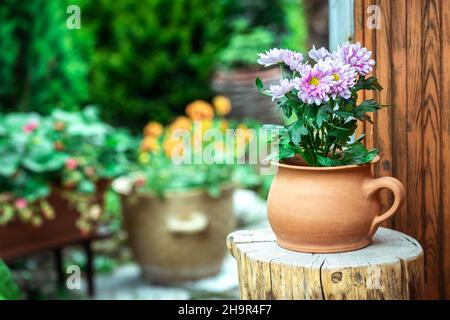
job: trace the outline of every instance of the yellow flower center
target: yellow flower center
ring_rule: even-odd
[[[318,86],[320,83],[319,79],[315,77],[314,77],[310,80],[310,84],[314,86]]]
[[[340,80],[340,78],[338,74],[334,73],[333,75],[333,79],[336,81]]]

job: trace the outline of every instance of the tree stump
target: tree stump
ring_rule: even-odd
[[[424,287],[423,262],[423,251],[419,243],[414,239],[402,233],[381,227],[373,238],[373,244],[363,249],[351,252],[328,254],[312,254],[290,251],[282,248],[277,245],[275,236],[270,229],[238,231],[229,234],[227,241],[230,252],[237,259],[241,299],[273,299],[298,300],[347,299],[351,300],[362,299],[376,300],[421,299]]]

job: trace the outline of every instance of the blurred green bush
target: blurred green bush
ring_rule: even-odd
[[[0,5],[0,110],[5,111],[35,111],[48,114],[55,108],[73,110],[88,103],[99,104],[103,118],[112,123],[132,128],[140,128],[150,119],[166,123],[177,114],[181,114],[186,104],[196,98],[211,99],[210,77],[217,63],[217,53],[227,45],[232,33],[233,20],[244,18],[248,21],[251,28],[263,28],[272,33],[284,35],[282,45],[295,49],[302,46],[306,32],[304,28],[301,0],[263,0],[259,1],[241,0],[176,0],[114,0],[26,0],[18,2],[14,0],[1,0]],[[81,30],[70,30],[66,27],[67,7],[72,4],[81,6]]]
[[[90,44],[86,41],[82,41],[79,34],[67,28],[65,22],[67,17],[66,10],[70,0],[30,0],[26,1],[2,0],[0,4],[0,110],[28,111],[32,110],[47,113],[57,107],[69,110],[76,109],[82,102],[88,98],[88,65],[82,55]]]
[[[107,120],[116,121],[129,127],[140,128],[150,119],[166,123],[174,115],[182,113],[186,104],[194,99],[210,97],[209,80],[214,64],[216,52],[222,47],[226,38],[227,30],[225,21],[226,1],[194,0],[179,0],[175,1],[159,0],[136,1],[132,0],[107,0],[91,1],[87,0],[82,3],[83,17],[83,28],[87,28],[95,40],[95,49],[91,58],[91,99],[103,106],[103,114]]]

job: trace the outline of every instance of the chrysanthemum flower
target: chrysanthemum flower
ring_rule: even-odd
[[[276,48],[268,50],[264,53],[259,53],[259,59],[256,61],[260,64],[265,66],[265,67],[277,64],[282,63],[286,64],[292,71],[300,72],[302,66],[303,58],[303,54],[287,49],[281,49]]]
[[[258,55],[259,57],[257,61],[260,64],[266,67],[277,64],[283,62],[283,57],[281,56],[285,53],[285,49],[282,49],[274,48],[269,50],[264,53],[259,53]]]
[[[355,68],[356,72],[361,75],[364,76],[371,72],[372,72],[375,61],[371,58],[372,52],[366,48],[361,46],[359,42],[355,44],[351,44],[347,42],[337,48],[336,55],[344,62]]]
[[[332,55],[326,48],[322,47],[320,49],[316,49],[314,45],[312,46],[314,47],[310,50],[308,54],[310,58],[317,62],[321,60],[326,60],[324,59],[328,58],[332,57]]]
[[[300,72],[303,66],[303,55],[300,53],[294,51],[288,50],[284,50],[284,51],[281,55],[283,62],[293,71]]]
[[[269,91],[272,97],[272,102],[273,100],[282,98],[283,96],[294,89],[294,84],[288,79],[281,79],[278,85],[271,85],[269,89]]]
[[[313,67],[306,65],[301,73],[301,78],[295,78],[293,81],[294,87],[299,91],[298,96],[302,101],[306,103],[319,105],[329,100],[330,88],[332,84],[333,78],[331,71],[331,66],[323,60],[319,60],[319,62]]]
[[[351,94],[350,90],[355,84],[357,75],[355,69],[348,64],[337,58],[333,59],[327,58],[325,62],[329,63],[331,68],[331,73],[333,80],[330,86],[330,94],[334,99],[338,96],[346,99],[350,98]]]

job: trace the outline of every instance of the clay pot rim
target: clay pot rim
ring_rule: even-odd
[[[337,171],[348,170],[356,168],[360,168],[370,166],[380,161],[381,158],[378,154],[371,162],[360,165],[347,165],[343,166],[323,167],[313,167],[309,166],[291,165],[282,163],[275,161],[270,161],[271,165],[284,168],[297,170],[312,171]]]
[[[183,190],[169,190],[164,193],[163,198],[185,198],[196,197],[200,196],[207,195],[207,192],[206,188],[200,188],[191,188]],[[146,198],[160,198],[157,194],[153,192],[138,192],[133,194],[134,196]],[[225,192],[234,189],[234,184],[230,183],[221,187],[221,192]],[[219,198],[223,195],[221,194],[218,198]]]
[[[175,190],[168,190],[164,193],[163,198],[186,198],[202,196],[207,194],[207,189],[202,187],[192,187],[194,188],[189,188],[182,190],[183,189]],[[128,194],[115,189],[112,185],[112,189],[118,194],[123,197],[151,198],[152,199],[159,198],[160,196],[154,192],[149,191],[147,192],[136,192],[134,191]],[[226,192],[235,189],[236,187],[235,183],[231,182],[226,182],[221,185],[220,192]]]

